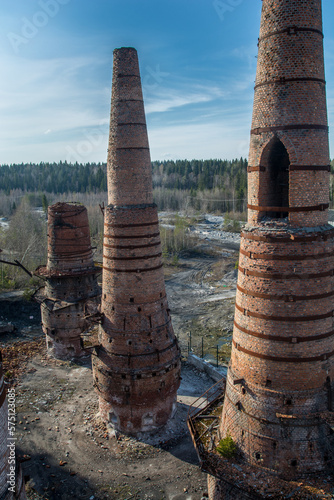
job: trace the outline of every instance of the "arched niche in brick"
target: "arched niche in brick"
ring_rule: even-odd
[[[270,207],[289,207],[289,169],[290,161],[288,152],[282,141],[276,136],[271,139],[262,152],[260,164],[261,168],[259,188],[259,200],[261,206]],[[272,211],[268,210],[264,215],[274,218],[281,218],[289,216],[287,211]]]

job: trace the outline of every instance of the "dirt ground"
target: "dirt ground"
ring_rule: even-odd
[[[186,427],[186,416],[190,404],[214,383],[183,362],[182,381],[178,396],[177,412],[165,430],[154,436],[138,440],[121,435],[113,436],[98,417],[98,400],[92,385],[91,369],[88,362],[82,365],[50,360],[42,353],[28,363],[26,374],[17,389],[17,448],[20,455],[29,459],[22,464],[24,475],[32,478],[28,482],[28,497],[34,499],[36,491],[44,499],[106,499],[199,500],[206,494],[206,478],[199,468],[196,454]]]
[[[3,350],[5,371],[8,379],[16,385],[17,425],[17,450],[21,458],[29,499],[55,499],[168,500],[200,500],[208,495],[206,475],[200,471],[197,456],[186,425],[188,407],[215,383],[208,377],[182,361],[182,380],[178,395],[176,414],[164,430],[152,437],[147,436],[137,440],[121,435],[113,435],[99,419],[97,397],[93,388],[90,362],[89,358],[79,363],[59,361],[47,358],[40,323],[38,304],[24,302],[19,294],[0,296],[1,320],[14,323],[16,332],[0,336],[0,346]],[[220,359],[226,362],[231,338],[236,279],[235,266],[237,252],[235,248],[228,249],[203,245],[200,253],[180,259],[178,268],[166,270],[166,285],[175,333],[179,338],[183,354],[187,354],[190,331],[192,335],[192,347],[196,350],[203,336],[206,356],[211,356],[215,345],[220,342]]]

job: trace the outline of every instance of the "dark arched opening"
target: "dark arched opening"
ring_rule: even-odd
[[[285,147],[281,141],[277,139],[272,144],[267,157],[268,186],[268,196],[267,207],[289,207],[289,168],[290,162],[288,153]],[[288,216],[288,212],[282,211],[268,211],[266,215],[270,217],[279,218],[283,218]]]

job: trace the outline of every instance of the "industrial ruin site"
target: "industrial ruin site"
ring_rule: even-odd
[[[38,192],[11,204],[11,217],[1,219],[0,366],[0,500],[308,500],[334,499],[334,265],[333,163],[330,158],[324,51],[323,6],[321,0],[250,0],[261,13],[251,124],[248,161],[216,161],[211,191],[192,187],[176,200],[171,189],[162,193],[162,180],[172,179],[180,187],[186,178],[203,185],[211,180],[198,159],[183,172],[177,161],[152,162],[151,152],[155,138],[147,125],[145,92],[156,91],[166,73],[139,64],[145,57],[145,48],[124,47],[113,49],[111,105],[105,166],[58,163],[62,169],[73,168],[78,194],[74,202],[65,191],[50,198]],[[95,192],[88,207],[83,202],[84,182],[105,186],[99,202]],[[242,2],[213,2],[222,22]],[[160,204],[163,196],[169,197],[169,210]],[[28,260],[30,248],[36,248],[36,259]],[[31,212],[31,199],[43,205]],[[14,248],[9,243],[16,236]]]

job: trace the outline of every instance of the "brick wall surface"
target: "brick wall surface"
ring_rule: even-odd
[[[85,318],[87,301],[96,302],[96,307],[99,300],[100,292],[97,282],[96,275],[97,270],[94,265],[90,237],[87,209],[82,205],[75,203],[58,203],[48,208],[48,259],[47,266],[39,268],[36,273],[45,278],[46,282],[44,293],[45,298],[41,305],[42,327],[46,337],[48,354],[60,359],[69,359],[86,355],[80,335],[89,328],[89,324]]]
[[[328,183],[329,173],[326,169],[329,164],[328,134],[324,70],[321,1],[287,0],[263,0],[258,56],[249,159],[249,165],[256,168],[248,174],[249,194],[248,202],[250,207],[266,207],[271,206],[270,168],[267,155],[274,141],[281,141],[289,154],[289,200],[287,208],[295,210],[289,212],[289,221],[294,226],[312,226],[324,224],[327,219],[327,206],[329,199]],[[261,220],[269,210],[249,209],[249,220],[255,223]],[[309,211],[295,211],[304,207],[315,207]],[[255,169],[261,167],[260,172]]]
[[[180,382],[180,351],[172,327],[165,288],[161,256],[161,248],[157,208],[153,203],[151,168],[137,54],[135,49],[123,48],[114,50],[113,82],[108,162],[108,193],[109,205],[105,211],[103,262],[103,284],[101,309],[103,318],[99,333],[99,345],[93,360],[94,383],[99,394],[100,412],[105,421],[122,431],[131,434],[155,430],[166,424],[175,409],[176,395]]]
[[[237,443],[247,463],[263,467],[288,479],[300,477],[305,474],[326,472],[333,462],[334,443],[332,430],[322,416],[327,411],[333,411],[334,379],[333,280],[334,232],[328,224],[329,154],[322,37],[321,0],[263,0],[248,171],[249,202],[248,223],[243,232],[241,241],[232,351],[227,380],[226,394],[220,426],[220,438],[229,432]],[[214,486],[210,499],[227,498],[223,481],[208,479]]]

